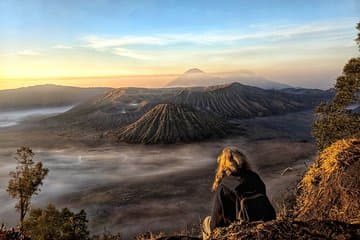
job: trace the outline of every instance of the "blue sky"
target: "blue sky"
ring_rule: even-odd
[[[64,77],[169,74],[181,73],[190,67],[199,67],[208,72],[235,71],[245,69],[251,70],[268,78],[301,86],[313,86],[326,87],[331,85],[342,66],[349,57],[358,55],[354,41],[356,22],[360,20],[360,1],[168,1],[108,1],[104,0],[82,1],[62,1],[38,0],[11,1],[4,0],[0,1],[0,53],[2,65],[0,69],[0,82],[10,85],[17,82],[13,79],[21,79],[22,85],[26,84],[26,79],[47,78],[49,81]],[[314,68],[314,63],[320,62],[318,68]]]

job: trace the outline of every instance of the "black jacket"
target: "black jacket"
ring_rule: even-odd
[[[211,229],[218,227],[225,227],[229,225],[236,220],[236,203],[237,199],[236,194],[240,197],[244,197],[246,193],[251,192],[256,193],[260,193],[266,195],[265,185],[258,175],[254,172],[250,170],[242,170],[237,173],[223,178],[216,191],[211,218]],[[271,220],[276,218],[274,207],[270,206],[268,210],[264,214],[264,220]]]

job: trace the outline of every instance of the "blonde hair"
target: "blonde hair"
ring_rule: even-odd
[[[242,169],[250,169],[250,167],[248,163],[247,158],[238,148],[232,147],[228,147],[223,149],[221,153],[218,157],[217,160],[218,166],[216,172],[215,178],[213,183],[212,190],[215,191],[218,187],[220,183],[224,176],[229,176],[237,172]]]

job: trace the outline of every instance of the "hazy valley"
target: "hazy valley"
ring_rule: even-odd
[[[360,0],[330,1],[242,1],[237,0],[215,1],[174,1],[154,0],[120,1],[52,0],[0,1],[0,240],[290,240],[345,240],[360,239],[360,21]]]
[[[216,162],[216,157],[223,147],[233,145],[241,147],[249,156],[250,162],[267,183],[269,195],[274,203],[278,203],[313,159],[315,152],[310,131],[313,115],[312,110],[315,105],[331,96],[332,92],[317,90],[297,89],[268,90],[237,84],[210,87],[150,89],[128,88],[111,90],[100,96],[96,95],[68,110],[68,107],[31,109],[28,114],[16,114],[18,110],[11,113],[7,112],[0,116],[17,116],[14,125],[0,127],[1,169],[0,176],[2,188],[6,187],[9,172],[15,165],[13,154],[19,146],[30,144],[37,156],[50,170],[49,177],[45,180],[42,192],[33,200],[34,206],[45,207],[49,201],[60,207],[69,207],[73,209],[85,209],[89,216],[91,233],[101,233],[105,228],[114,232],[119,231],[127,238],[146,231],[177,231],[196,225],[211,209],[211,195],[210,189]],[[13,209],[13,202],[5,192],[1,192],[0,198],[4,206],[1,210],[2,221],[12,224],[16,223],[17,217]],[[282,171],[289,167],[294,170],[282,176]],[[141,143],[153,143],[150,145],[124,143],[134,141]]]

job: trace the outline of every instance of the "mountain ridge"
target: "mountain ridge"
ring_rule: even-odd
[[[238,83],[229,84],[206,87],[174,88],[157,88],[153,89],[141,88],[125,88],[115,89],[99,97],[87,101],[73,108],[67,112],[51,118],[47,120],[60,128],[81,129],[92,129],[96,131],[107,132],[115,132],[119,129],[128,127],[140,119],[150,111],[157,105],[162,104],[172,104],[189,107],[199,115],[199,114],[212,118],[221,119],[226,123],[233,119],[241,119],[281,114],[303,110],[312,108],[320,102],[328,99],[329,93],[321,90],[308,92],[304,90],[296,94],[289,93],[278,90],[266,90],[252,86],[248,86]],[[140,124],[136,124],[131,127],[140,126]]]
[[[300,95],[296,95],[275,90],[266,90],[259,88],[238,83],[229,84],[200,88],[186,88],[181,90],[172,100],[174,103],[190,105],[198,109],[202,109],[206,111],[212,112],[220,116],[227,118],[245,118],[263,116],[288,112],[305,109],[309,107],[314,106],[327,98],[327,93],[321,90],[315,96],[306,95],[309,99],[303,99],[304,94]]]
[[[24,109],[44,107],[53,107],[74,105],[95,97],[100,96],[112,88],[83,88],[79,87],[65,86],[50,84],[46,84],[44,85],[40,85],[11,89],[0,90],[0,109],[3,110]]]

